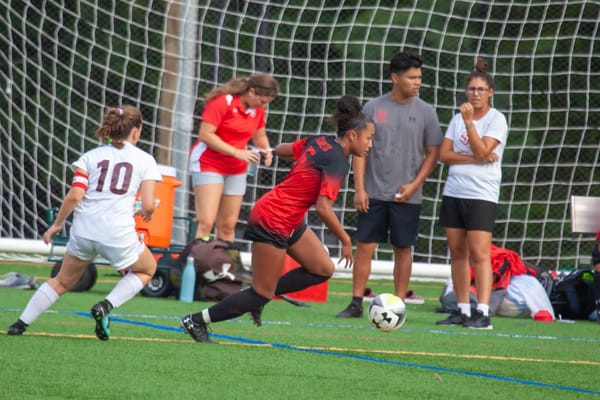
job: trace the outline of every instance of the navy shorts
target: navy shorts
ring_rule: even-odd
[[[258,225],[249,223],[246,228],[243,238],[255,242],[268,243],[280,249],[285,249],[296,243],[307,229],[307,225],[304,223],[301,224],[295,229],[290,237],[286,237],[267,231]]]
[[[410,247],[415,245],[417,241],[421,204],[399,203],[373,199],[369,199],[369,210],[365,213],[359,213],[356,236],[356,240],[361,242],[376,243],[385,243],[389,242],[397,247]]]
[[[482,231],[493,232],[498,207],[496,203],[488,201],[475,199],[467,199],[443,196],[440,213],[440,224],[446,228],[457,228],[469,231]]]

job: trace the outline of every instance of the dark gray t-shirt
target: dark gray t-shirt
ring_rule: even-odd
[[[438,118],[432,106],[417,97],[405,104],[400,104],[391,99],[390,93],[368,101],[363,108],[364,113],[375,121],[376,131],[372,147],[367,157],[365,177],[365,188],[370,198],[392,202],[399,187],[414,180],[425,157],[425,147],[440,146],[443,138]],[[412,204],[422,204],[422,188],[421,186],[408,202]]]

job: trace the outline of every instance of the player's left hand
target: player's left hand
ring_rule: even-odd
[[[340,259],[338,260],[338,264],[342,263],[343,260],[345,262],[344,267],[346,269],[352,268],[353,264],[353,256],[352,245],[350,244],[343,244],[342,247],[342,255]]]
[[[142,209],[140,209],[135,212],[135,215],[140,216],[143,220],[145,222],[150,222],[152,218],[153,213],[149,213]]]
[[[264,164],[266,167],[270,167],[272,164],[273,158],[273,154],[270,148],[265,148],[267,149],[260,149],[262,155],[264,160]]]

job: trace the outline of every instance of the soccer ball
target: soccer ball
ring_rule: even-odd
[[[377,329],[384,332],[391,332],[401,327],[406,319],[406,306],[402,299],[392,294],[385,293],[376,296],[368,307],[368,318],[372,325]]]

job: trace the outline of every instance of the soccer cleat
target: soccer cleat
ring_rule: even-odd
[[[262,326],[262,322],[261,317],[264,307],[265,306],[261,306],[258,310],[254,310],[249,312],[252,320],[255,326],[259,327]]]
[[[358,305],[353,302],[347,307],[347,308],[340,312],[336,315],[336,318],[361,318],[363,315],[363,309],[362,304]]]
[[[448,326],[463,326],[468,320],[469,322],[469,316],[465,315],[461,311],[457,309],[452,312],[446,319],[440,320],[436,322],[437,325]]]
[[[7,330],[7,334],[10,335],[22,335],[25,331],[27,329],[28,325],[24,323],[21,319],[19,319],[11,325]]]
[[[489,316],[485,316],[480,310],[475,310],[472,314],[471,318],[462,325],[468,328],[474,329],[489,330],[493,329]]]
[[[425,300],[423,297],[417,295],[413,290],[409,290],[407,293],[405,299],[404,297],[404,302],[407,304],[424,304]]]
[[[91,310],[91,314],[92,318],[96,321],[95,333],[98,339],[104,341],[109,340],[110,332],[109,326],[110,324],[109,315],[110,311],[106,308],[102,301],[93,306]]]
[[[368,288],[366,288],[363,295],[363,302],[372,302],[375,297],[377,297],[377,293],[373,292],[372,289]]]
[[[207,326],[204,322],[199,323],[192,321],[192,315],[190,314],[181,319],[180,322],[181,327],[197,342],[214,343],[210,338],[208,334],[209,330]]]

